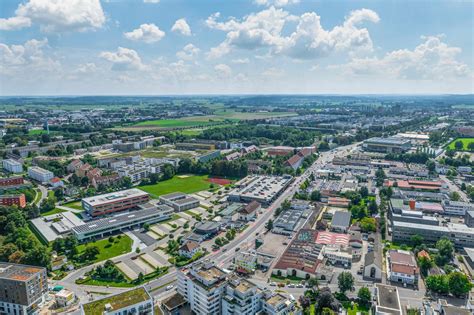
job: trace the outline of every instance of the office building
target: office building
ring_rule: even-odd
[[[20,208],[24,208],[26,205],[26,199],[24,194],[20,194],[16,195],[0,195],[0,205],[5,206],[11,206],[15,205],[19,207]]]
[[[449,215],[465,216],[466,212],[474,210],[474,204],[472,203],[465,202],[459,201],[443,200],[442,204],[444,209],[444,214]]]
[[[149,199],[149,194],[137,188],[130,189],[96,196],[82,199],[82,208],[90,215],[94,217],[98,216],[131,209],[136,208],[141,204],[146,203]]]
[[[5,159],[7,160],[3,160],[2,165],[3,163],[3,169],[11,173],[21,173],[23,172],[23,168],[21,163],[15,160],[11,159]]]
[[[41,183],[47,183],[55,176],[52,172],[39,167],[33,166],[28,168],[28,176],[33,179]]]
[[[394,137],[382,138],[380,137],[376,137],[365,140],[362,146],[364,150],[373,152],[390,153],[402,153],[407,151],[411,148],[411,144],[410,140]]]
[[[39,307],[46,300],[48,289],[47,273],[46,268],[26,265],[22,265],[7,263],[0,263],[0,314],[39,314]]]
[[[177,212],[179,212],[191,209],[198,207],[200,203],[198,199],[195,198],[180,192],[175,192],[177,193],[172,193],[165,195],[160,196],[160,201],[165,204],[173,208]]]
[[[153,299],[143,286],[135,289],[123,292],[84,304],[81,307],[81,314],[86,315],[118,315],[129,314],[152,315],[154,314],[154,310]]]

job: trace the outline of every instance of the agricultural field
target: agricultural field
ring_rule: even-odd
[[[184,176],[177,175],[171,179],[152,185],[148,185],[137,187],[140,189],[148,193],[153,197],[157,198],[161,195],[167,194],[175,192],[192,193],[200,191],[209,189],[211,183],[207,175],[203,175],[199,176],[195,175],[182,175]]]
[[[454,140],[446,147],[449,149],[459,151],[470,151],[468,146],[469,146],[470,143],[474,143],[474,138],[458,138]],[[455,145],[455,144],[457,141],[461,141],[463,144],[463,148],[460,150],[457,149]]]

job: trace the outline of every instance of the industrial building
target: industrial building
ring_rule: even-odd
[[[402,153],[407,151],[411,148],[411,144],[410,140],[405,139],[396,137],[390,137],[386,138],[378,137],[374,137],[364,141],[362,146],[364,150],[368,151],[386,153]]]
[[[149,199],[149,194],[137,188],[130,189],[96,196],[82,199],[82,207],[87,213],[93,217],[95,217],[120,211],[129,210],[137,207],[141,204],[146,203]]]
[[[177,193],[172,193],[160,196],[160,201],[165,204],[171,207],[177,212],[179,212],[191,209],[198,207],[200,203],[198,199],[195,198],[180,192],[175,192]]]
[[[249,175],[235,184],[236,188],[228,194],[229,201],[242,202],[246,202],[257,201],[261,204],[266,206],[270,205],[291,182],[293,177],[289,175],[281,176],[269,176]]]
[[[48,285],[47,272],[46,268],[8,263],[0,263],[0,314],[39,314],[41,304],[45,302],[48,294]]]

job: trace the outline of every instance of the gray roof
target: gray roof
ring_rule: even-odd
[[[349,227],[351,218],[351,213],[347,211],[336,211],[333,216],[331,223],[331,226],[336,226]]]
[[[378,267],[381,268],[381,259],[380,259],[375,251],[371,251],[366,254],[364,260],[364,266],[368,266],[369,265],[374,264]]]

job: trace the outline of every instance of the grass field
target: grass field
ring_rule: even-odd
[[[141,186],[138,188],[150,194],[151,196],[156,198],[162,195],[175,192],[192,193],[208,189],[211,183],[208,180],[208,175],[197,176],[191,175],[189,177],[183,178],[176,176],[171,179],[152,185]]]
[[[462,151],[469,151],[468,147],[469,143],[473,143],[474,142],[474,138],[458,138],[454,140],[448,145],[448,149],[455,150],[457,150],[455,146],[455,144],[457,141],[461,141],[463,143],[463,147]]]
[[[85,244],[82,244],[77,247],[78,253],[79,255],[85,250],[87,246],[97,246],[99,249],[99,253],[93,263],[106,260],[120,255],[125,254],[131,251],[133,242],[131,238],[126,235],[122,234],[121,238],[114,237],[115,239],[114,243],[109,242],[108,238]]]
[[[51,210],[46,212],[41,213],[40,215],[43,217],[50,215],[59,213],[66,212],[66,210],[64,210],[57,208],[55,208]]]
[[[83,210],[82,206],[80,201],[75,201],[67,203],[66,203],[61,206],[72,208],[78,210]]]

